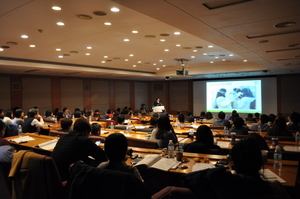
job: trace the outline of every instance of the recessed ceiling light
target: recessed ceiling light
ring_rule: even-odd
[[[112,12],[119,12],[121,10],[119,8],[115,7],[114,7],[110,9]]]
[[[84,20],[88,20],[92,19],[92,16],[84,14],[77,14],[76,16],[80,19]]]
[[[191,56],[191,58],[195,58],[195,56]]]
[[[156,68],[156,70],[160,70],[160,68]]]
[[[159,60],[159,62],[163,62],[163,60]]]
[[[297,24],[295,23],[297,22],[282,22],[284,23],[279,23],[273,26],[277,28],[282,28],[289,27]]]
[[[197,52],[197,50],[193,50],[193,52]]]
[[[19,43],[15,42],[7,42],[5,43],[12,46],[13,45],[17,45]]]
[[[256,42],[260,44],[266,43],[270,42],[268,41],[270,40],[263,40]]]
[[[182,46],[180,44],[176,44],[177,48],[178,47]]]
[[[104,58],[108,58],[108,56],[104,56]]]
[[[61,51],[61,49],[57,48],[56,51]]]
[[[163,67],[166,67],[166,65],[163,65]]]
[[[139,32],[137,30],[133,30],[132,33],[136,33],[135,34]]]
[[[101,61],[101,63],[105,63],[105,61]]]
[[[86,55],[90,55],[90,53],[86,53]]]
[[[226,61],[226,59],[222,59],[222,61]]]
[[[156,63],[153,63],[153,65],[156,65]]]
[[[213,46],[211,45],[209,45],[208,48],[213,48]]]
[[[217,59],[220,58],[216,56],[215,58]]]
[[[130,40],[128,39],[124,39],[125,42],[128,42]]]
[[[34,45],[28,45],[32,48],[37,47]]]
[[[229,54],[229,56],[233,56],[233,54]]]
[[[178,32],[174,32],[174,35],[180,35],[182,33]]]
[[[106,12],[102,11],[94,11],[93,14],[97,16],[105,16],[108,14]]]
[[[0,47],[0,51],[3,51],[5,49],[1,48]]]
[[[136,67],[136,65],[133,65],[133,67]]]
[[[153,35],[145,35],[145,38],[155,38],[157,36]]]
[[[21,38],[28,38],[28,36],[26,35],[21,35]]]
[[[243,62],[247,62],[247,60],[243,60]]]
[[[210,61],[210,63],[215,63],[212,61]]]
[[[166,40],[164,39],[160,39],[161,42],[164,42]]]
[[[125,61],[128,61],[128,59],[125,59]]]
[[[105,22],[104,24],[108,26],[111,25],[111,22]]]
[[[128,56],[132,56],[131,57],[135,55],[131,54]]]
[[[207,55],[207,53],[203,53],[203,55]]]
[[[163,50],[166,51],[166,52],[170,50],[168,49]]]
[[[92,47],[88,46],[87,49],[92,49]]]
[[[70,54],[63,54],[63,56],[70,56]]]
[[[78,54],[80,52],[76,51],[70,51],[71,54]]]
[[[62,22],[57,22],[57,25],[62,26],[64,26],[64,23]]]
[[[138,61],[138,63],[143,63],[140,61]]]
[[[61,55],[57,56],[60,58],[63,58],[63,56]]]
[[[169,34],[167,33],[161,33],[160,36],[169,36]]]
[[[57,6],[53,6],[52,9],[57,11],[61,10],[61,7]]]
[[[202,46],[195,46],[195,48],[202,49],[204,47]]]

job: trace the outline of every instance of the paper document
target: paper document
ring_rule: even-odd
[[[177,162],[175,159],[171,158],[162,158],[161,155],[155,154],[147,154],[149,155],[145,155],[143,159],[136,164],[135,166],[144,166],[148,168],[153,168],[165,171],[167,171]]]
[[[263,170],[263,174],[267,179],[268,181],[272,181],[276,180],[280,182],[281,183],[286,183],[286,181],[284,180],[276,174],[269,169],[265,169]]]
[[[204,163],[197,163],[193,165],[192,172],[196,171],[203,170],[211,168],[214,168],[214,164]]]
[[[54,149],[54,148],[56,145],[58,140],[57,139],[53,139],[53,140],[48,141],[38,145],[38,147],[44,149],[45,150],[49,150]]]
[[[12,141],[18,143],[24,143],[30,141],[35,140],[35,139],[29,136],[23,136],[16,138],[15,138],[8,141]]]
[[[284,146],[284,150],[286,151],[295,152],[300,152],[300,146]]]
[[[217,144],[220,148],[228,148],[230,144],[229,142],[224,142],[218,141]]]

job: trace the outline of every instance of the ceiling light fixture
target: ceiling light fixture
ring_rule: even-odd
[[[138,61],[138,63],[143,63],[140,61]]]
[[[3,51],[5,49],[1,48],[0,47],[0,51]]]
[[[105,22],[104,25],[108,25],[107,26],[111,25],[111,22]]]
[[[101,61],[101,63],[105,63],[105,61]]]
[[[229,54],[229,56],[233,56],[233,54]]]
[[[108,58],[108,56],[104,56],[104,58]]]
[[[131,57],[135,55],[131,54],[128,56],[132,56]]]
[[[131,32],[135,34],[139,32],[137,30],[133,30],[133,31]]]
[[[53,6],[52,9],[57,11],[61,10],[61,7],[57,6]]]
[[[197,50],[193,50],[193,52],[197,52]]]
[[[56,51],[61,51],[61,49],[57,48]]]
[[[136,67],[136,65],[133,65],[133,67]]]
[[[207,53],[203,53],[203,55],[207,55]]]
[[[116,7],[112,7],[110,10],[113,12],[119,12],[120,10],[120,9]]]
[[[210,63],[215,63],[212,61],[210,61]]]
[[[211,45],[209,45],[208,48],[213,48],[213,46]]]
[[[174,35],[180,35],[182,33],[178,32],[174,32]]]
[[[37,47],[34,45],[28,45],[32,48]]]
[[[128,61],[128,59],[125,59],[125,61]]]
[[[80,18],[78,19],[88,20],[92,19],[92,16],[84,14],[77,14],[76,17]]]
[[[159,60],[159,62],[163,62],[163,60]]]
[[[247,60],[243,60],[243,62],[247,62]]]
[[[56,24],[60,26],[64,26],[65,24],[62,22],[57,22]]]
[[[170,49],[165,49],[164,51],[168,52],[169,50]]]
[[[165,42],[165,39],[160,39],[161,42]]]
[[[102,11],[94,11],[93,14],[97,16],[105,16],[108,14],[106,12]]]
[[[166,67],[166,65],[163,65],[163,67]]]
[[[90,55],[90,53],[86,53],[86,55]]]
[[[26,35],[21,35],[21,38],[28,38],[28,36]]]
[[[124,39],[125,42],[128,42],[130,40],[128,39]]]
[[[160,68],[156,68],[156,70],[160,70]]]
[[[88,46],[87,49],[92,49],[92,47]]]
[[[178,47],[182,46],[180,44],[176,44],[177,48]]]
[[[58,58],[63,58],[63,56],[61,55],[59,55]]]
[[[191,56],[191,58],[195,58],[195,56]]]

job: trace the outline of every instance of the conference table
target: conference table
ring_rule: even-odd
[[[45,143],[52,142],[56,142],[60,137],[56,137],[36,134],[34,133],[25,133],[21,137],[28,138],[26,137],[32,138],[32,140],[19,143],[13,141],[17,138],[21,138],[19,136],[7,137],[5,138],[18,150],[33,150],[34,152],[46,155],[50,155],[54,147],[52,148],[45,149],[42,147],[38,147]],[[183,169],[179,168],[170,170],[167,172],[176,173],[181,175],[183,174],[192,172],[193,167],[197,163],[206,163],[215,164],[219,160],[229,158],[225,155],[214,155],[204,154],[190,153],[184,152],[183,155],[185,162],[181,164],[186,164],[187,168]],[[285,186],[295,186],[296,184],[298,168],[299,161],[282,160],[283,166],[281,171],[275,171],[273,168],[273,159],[268,159],[267,163],[264,167],[264,169],[269,169],[281,178],[286,181]],[[149,149],[134,147],[129,147],[133,149],[133,153],[141,157],[147,154],[162,154],[162,149]],[[126,163],[131,166],[132,159],[128,158]],[[104,147],[103,146],[102,142],[100,146]],[[148,172],[144,170],[143,172]]]

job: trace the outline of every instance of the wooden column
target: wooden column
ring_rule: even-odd
[[[83,105],[84,109],[89,110],[91,110],[91,87],[90,89],[91,85],[91,81],[89,80],[83,80]]]
[[[111,110],[115,110],[116,109],[115,104],[115,81],[113,80],[109,80],[109,107]]]
[[[130,90],[130,106],[134,112],[136,110],[135,103],[135,89],[134,82],[132,81],[129,82]]]
[[[14,77],[10,77],[11,93],[11,106],[12,108],[17,107],[22,108],[23,104],[22,91],[22,77],[18,76],[12,76]]]

